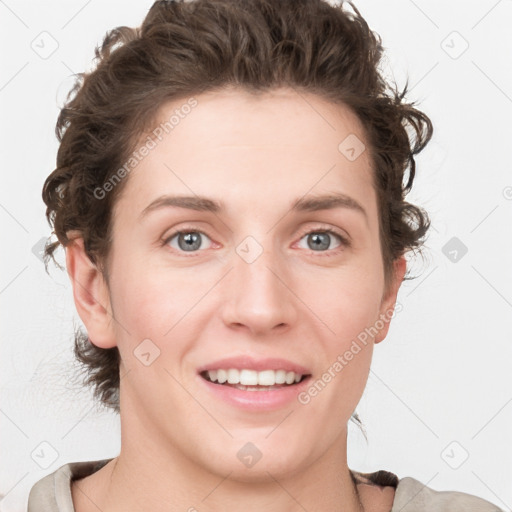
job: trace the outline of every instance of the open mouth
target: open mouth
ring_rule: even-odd
[[[246,369],[219,369],[200,372],[201,377],[207,381],[220,386],[226,386],[245,391],[271,391],[279,389],[292,387],[311,377],[309,374],[299,374],[292,371],[278,370],[270,370],[258,371]]]

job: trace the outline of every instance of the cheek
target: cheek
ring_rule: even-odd
[[[358,268],[353,266],[337,270],[332,269],[323,274],[315,273],[298,288],[297,296],[304,297],[304,301],[313,314],[318,320],[334,348],[342,349],[349,342],[367,328],[373,324],[378,317],[382,291],[382,277],[379,272],[368,267],[364,268]]]
[[[332,282],[326,293],[316,295],[312,298],[315,305],[315,316],[321,318],[316,337],[312,338],[312,345],[309,351],[322,354],[322,373],[315,376],[315,380],[298,401],[302,404],[311,404],[317,414],[326,414],[325,424],[332,422],[336,425],[348,420],[360,399],[366,385],[373,352],[372,327],[378,317],[379,293],[360,275],[358,287],[346,280],[340,283]]]
[[[205,290],[204,282],[188,272],[179,269],[159,268],[149,262],[137,264],[137,262],[118,268],[115,284],[114,297],[114,307],[117,320],[139,333],[160,338],[190,310],[198,303]]]

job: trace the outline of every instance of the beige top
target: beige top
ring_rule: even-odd
[[[356,483],[367,484],[379,486],[392,486],[395,490],[395,494],[391,512],[505,512],[493,504],[477,496],[455,491],[436,491],[427,487],[419,481],[410,477],[400,479],[393,473],[382,470],[371,473],[363,473],[351,470],[353,478]],[[28,512],[75,512],[71,494],[71,481],[83,478],[97,471],[112,459],[104,459],[99,461],[77,462],[64,465],[54,472],[44,477],[35,484],[30,491],[28,503]]]

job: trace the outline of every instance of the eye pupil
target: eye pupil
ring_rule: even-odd
[[[314,250],[322,249],[326,249],[329,247],[330,239],[330,235],[328,234],[318,233],[314,233],[310,235],[310,240],[314,241],[313,242],[312,244],[308,244],[310,248]]]
[[[187,233],[185,234],[180,234],[178,238],[178,244],[180,248],[185,251],[190,251],[198,249],[201,245],[201,237],[199,233]],[[184,244],[182,245],[181,241],[184,241]]]
[[[201,249],[202,243],[202,236],[208,237],[199,231],[185,231],[177,232],[172,237],[177,245],[176,249],[186,252],[195,252]],[[318,231],[309,233],[305,236],[308,248],[316,252],[324,251],[328,251],[332,241],[332,237],[339,238],[339,235],[334,234],[329,231]]]

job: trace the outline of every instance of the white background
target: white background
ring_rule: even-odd
[[[349,433],[349,466],[360,471],[390,470],[402,477],[411,476],[437,490],[457,490],[478,495],[509,511],[512,506],[512,171],[510,151],[512,144],[512,31],[512,1],[366,0],[355,3],[372,28],[382,36],[389,66],[401,87],[407,74],[412,88],[409,97],[434,120],[435,137],[419,159],[416,187],[409,199],[425,207],[434,221],[424,260],[417,259],[413,270],[419,277],[404,284],[398,298],[404,309],[394,318],[388,339],[376,347],[368,386],[357,410],[367,430],[368,444],[351,422]],[[152,1],[90,0],[32,1],[0,0],[0,96],[1,120],[0,221],[2,246],[0,271],[1,401],[0,409],[1,439],[0,493],[6,495],[0,503],[0,511],[24,510],[29,489],[39,479],[67,462],[114,457],[119,451],[119,425],[117,416],[95,409],[89,394],[74,376],[72,348],[73,325],[79,325],[66,273],[52,267],[49,276],[32,248],[50,234],[40,193],[45,177],[54,169],[57,146],[54,128],[59,109],[72,83],[71,75],[90,68],[94,49],[110,27],[140,24]],[[469,249],[453,263],[442,249],[455,236]],[[46,49],[59,45],[53,54],[44,59],[33,50],[43,37]]]

